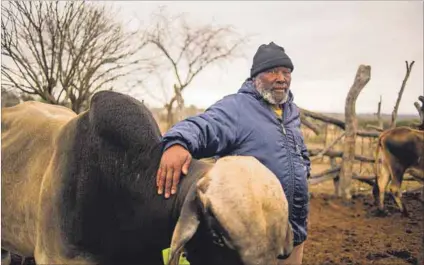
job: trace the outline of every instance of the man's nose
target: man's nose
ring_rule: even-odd
[[[286,80],[286,78],[284,74],[280,72],[277,74],[277,76],[276,81],[283,82],[287,81]]]

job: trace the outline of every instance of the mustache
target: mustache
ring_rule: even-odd
[[[273,86],[281,86],[285,85],[288,86],[288,83],[284,81],[278,81],[274,82]]]

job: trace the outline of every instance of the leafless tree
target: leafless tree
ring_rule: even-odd
[[[162,59],[158,63],[158,69],[161,81],[165,78],[164,73],[170,69],[173,73],[172,85],[169,85],[169,91],[172,95],[164,104],[167,114],[167,124],[168,128],[178,119],[182,119],[182,113],[184,102],[182,93],[192,82],[195,77],[217,63],[228,61],[243,56],[242,47],[248,40],[248,36],[242,37],[233,29],[229,26],[216,26],[212,24],[207,24],[201,25],[193,23],[188,23],[185,15],[171,16],[167,13],[166,9],[162,8],[158,12],[153,15],[152,27],[148,29],[147,40],[150,45]],[[156,99],[161,97],[156,94],[156,96],[149,87],[148,92]],[[174,115],[174,108],[176,102],[178,115]]]
[[[1,44],[2,52],[2,87],[9,89],[17,89],[22,93],[33,96],[38,96],[47,103],[64,105],[71,108],[78,113],[86,108],[92,94],[99,90],[112,89],[115,81],[139,70],[144,69],[147,58],[140,56],[140,50],[146,45],[145,41],[139,38],[139,32],[125,32],[123,23],[114,20],[115,14],[105,6],[97,3],[81,1],[9,1],[2,3],[2,18],[1,22],[2,32]]]
[[[394,128],[396,127],[397,115],[398,110],[402,96],[403,93],[406,86],[406,83],[409,77],[412,70],[413,64],[414,66],[415,61],[413,61],[410,63],[407,62],[409,61],[405,61],[406,67],[406,71],[404,79],[403,79],[401,87],[395,104],[394,109],[392,112],[390,127],[390,128]]]

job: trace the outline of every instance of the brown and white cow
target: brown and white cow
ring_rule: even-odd
[[[289,222],[287,201],[279,181],[269,170],[252,157],[225,157],[212,164],[196,160],[191,163],[188,175],[182,178],[178,193],[168,200],[157,194],[155,175],[162,155],[159,129],[149,110],[140,102],[126,95],[105,91],[93,95],[89,110],[78,115],[65,108],[37,102],[27,102],[2,110],[2,231],[2,249],[27,257],[34,256],[37,264],[137,264],[156,265],[163,264],[161,250],[171,246],[171,262],[176,262],[180,253],[184,248],[192,265],[214,265],[221,264],[260,265],[277,264],[277,256],[288,256],[292,250],[292,230]]]
[[[376,179],[373,191],[374,198],[380,211],[384,213],[384,197],[386,188],[390,181],[390,191],[394,198],[396,203],[404,216],[408,215],[407,210],[402,200],[402,194],[401,187],[404,173],[408,173],[420,181],[424,183],[424,131],[417,130],[406,127],[400,127],[385,131],[379,136],[375,157],[375,167]],[[380,149],[381,151],[381,165],[379,161]]]

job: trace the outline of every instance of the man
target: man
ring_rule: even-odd
[[[291,255],[281,264],[301,264],[303,255],[303,246],[307,236],[307,218],[309,207],[309,203],[307,177],[310,171],[310,161],[300,128],[300,116],[298,108],[293,102],[293,96],[290,87],[293,64],[283,48],[272,42],[260,46],[254,56],[250,77],[243,84],[238,93],[227,96],[214,104],[203,113],[197,116],[191,117],[176,124],[163,136],[164,151],[157,174],[158,194],[165,192],[165,198],[176,192],[181,172],[186,175],[193,155],[197,159],[214,156],[219,157],[230,155],[245,155],[254,156],[272,171],[279,178],[289,203],[289,215],[294,234],[294,249]]]

